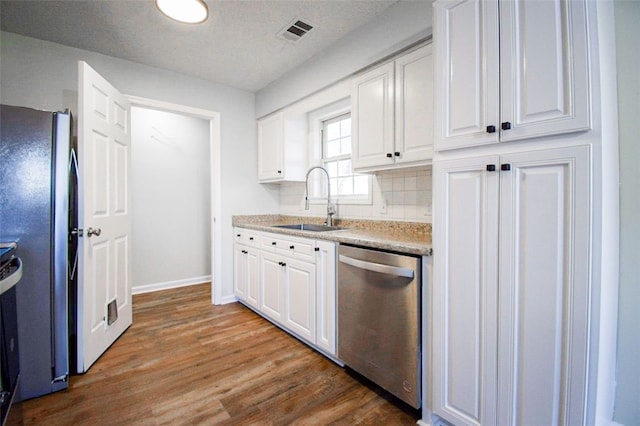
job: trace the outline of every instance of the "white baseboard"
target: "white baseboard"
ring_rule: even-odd
[[[233,294],[231,295],[222,296],[221,300],[220,301],[215,304],[217,305],[222,305],[237,302],[238,300]]]
[[[132,291],[133,295],[139,294],[163,290],[189,286],[197,284],[210,283],[211,281],[211,275],[206,275],[208,276],[203,276],[166,282],[142,285],[137,286],[133,286]]]

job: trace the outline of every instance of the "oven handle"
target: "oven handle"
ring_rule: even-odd
[[[6,278],[0,281],[0,294],[8,290],[16,284],[22,277],[22,262],[20,258],[15,258],[9,261],[17,264],[17,269],[10,275]]]
[[[414,279],[414,270],[409,268],[405,268],[370,262],[352,258],[341,254],[339,257],[339,261],[354,267],[380,273],[381,273]]]

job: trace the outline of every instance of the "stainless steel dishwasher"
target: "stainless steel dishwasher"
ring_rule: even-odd
[[[338,283],[338,357],[348,366],[415,408],[420,408],[421,373],[420,351],[421,257],[405,255],[346,245],[339,245]]]

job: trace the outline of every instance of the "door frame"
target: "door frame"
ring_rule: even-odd
[[[222,284],[221,257],[222,253],[221,204],[221,150],[220,127],[220,112],[202,109],[125,94],[132,107],[141,107],[185,115],[192,117],[209,120],[209,128],[210,167],[211,231],[211,290],[212,304],[222,304]]]

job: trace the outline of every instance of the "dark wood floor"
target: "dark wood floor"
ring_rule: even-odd
[[[25,425],[120,425],[265,424],[281,425],[288,424],[403,425],[415,424],[417,413],[402,407],[374,387],[364,385],[343,369],[282,331],[240,304],[214,306],[210,304],[210,284],[194,286],[134,296],[134,324],[84,375],[71,377],[69,390],[24,402],[21,406]]]

